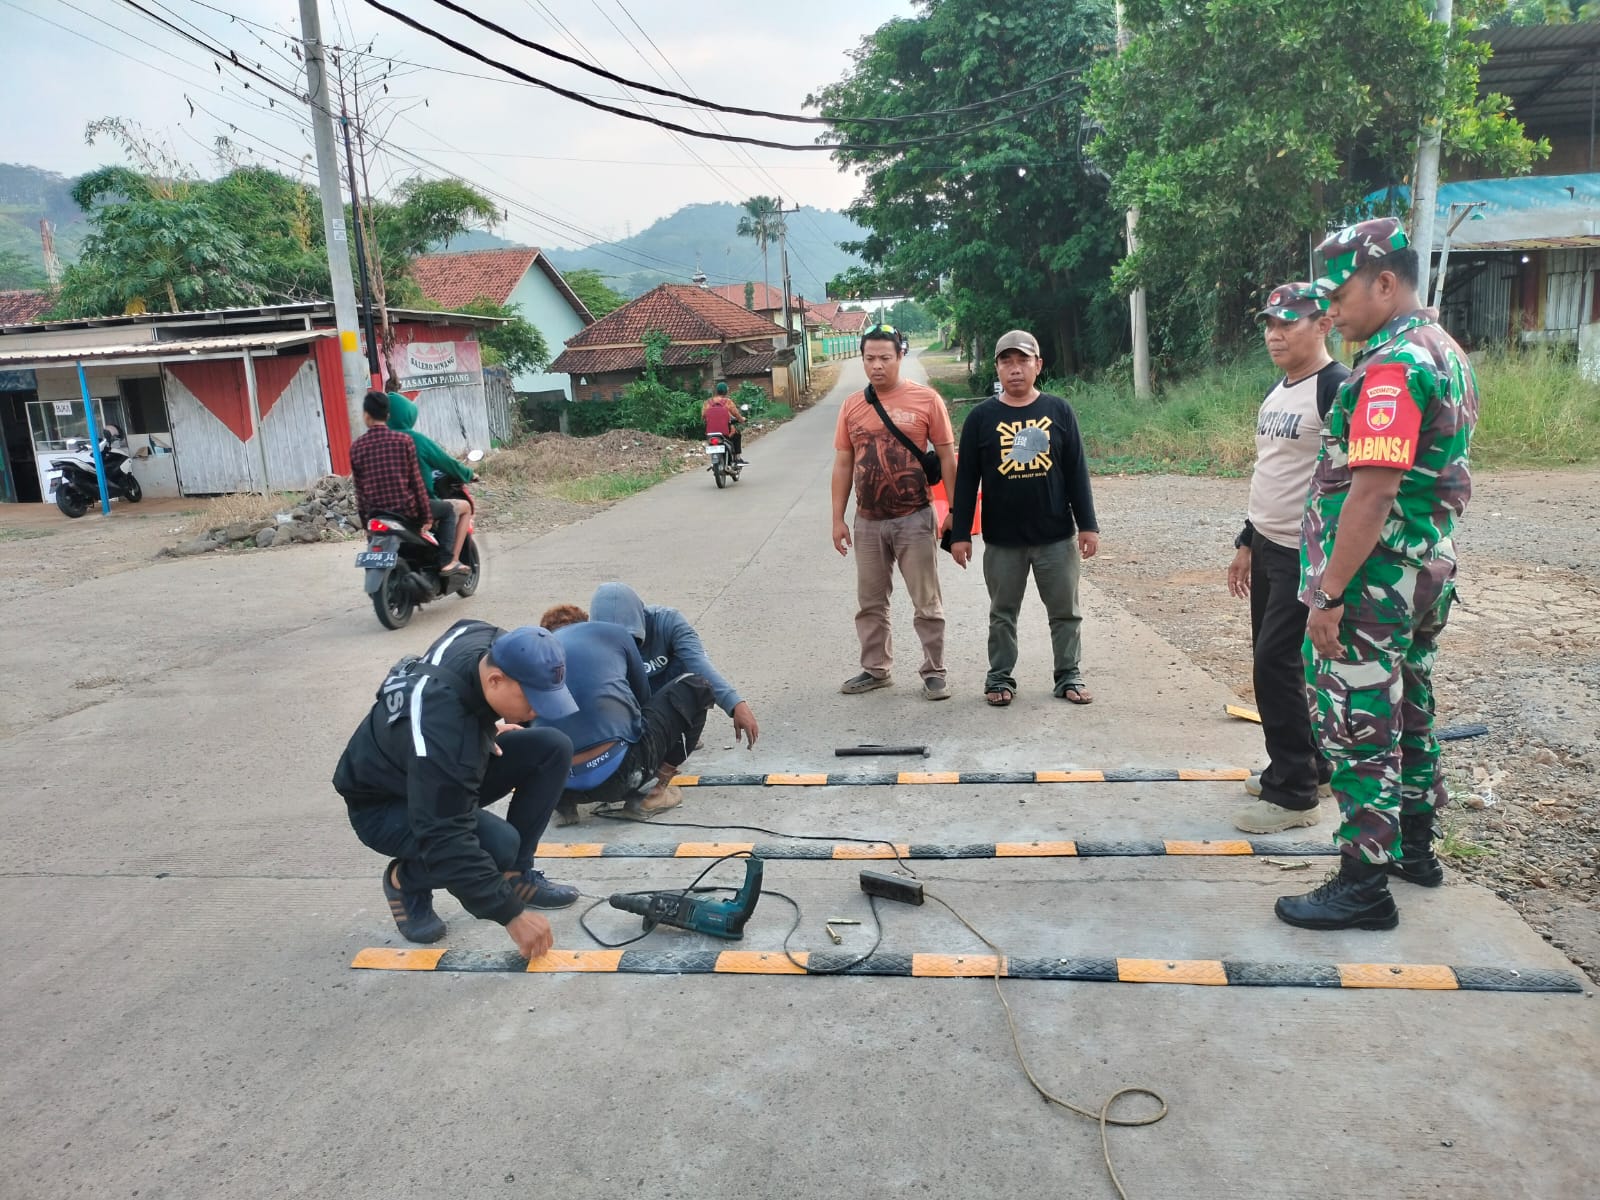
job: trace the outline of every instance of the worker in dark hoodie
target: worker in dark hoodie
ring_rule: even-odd
[[[638,644],[654,697],[685,676],[700,676],[711,685],[717,706],[733,719],[736,742],[742,739],[753,749],[760,731],[750,706],[713,665],[695,628],[678,609],[656,605],[646,605],[631,586],[616,581],[599,584],[590,604],[590,620],[622,625]]]
[[[439,531],[441,557],[448,557],[440,573],[467,572],[471,569],[460,562],[460,555],[468,530],[465,519],[471,508],[466,500],[439,498],[434,477],[435,471],[463,483],[470,482],[474,475],[470,468],[453,457],[434,441],[414,428],[419,412],[417,405],[398,391],[391,390],[387,393],[390,406],[388,427],[409,436],[415,444],[424,482],[428,490],[434,522]]]

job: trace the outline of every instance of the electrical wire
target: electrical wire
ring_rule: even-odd
[[[798,152],[861,152],[879,153],[946,141],[1015,121],[1019,118],[1057,105],[1076,91],[1071,89],[989,121],[977,123],[941,134],[878,143],[824,142],[808,144],[788,143],[730,134],[719,134],[682,125],[592,100],[577,92],[537,78],[481,52],[406,15],[379,0],[364,0],[368,5],[393,17],[414,30],[446,45],[468,57],[585,106],[635,121],[705,140]],[[137,0],[123,0],[133,5]]]
[[[995,966],[992,981],[1004,1013],[1016,1058],[1027,1080],[1042,1100],[1098,1123],[1103,1159],[1111,1182],[1121,1200],[1129,1199],[1118,1175],[1109,1148],[1109,1127],[1134,1128],[1157,1124],[1169,1114],[1169,1105],[1161,1094],[1143,1085],[1124,1086],[1110,1094],[1097,1110],[1085,1108],[1050,1091],[1039,1080],[1028,1061],[1014,1013],[1001,985],[1007,953],[945,898],[925,888],[924,895],[944,908],[993,952]],[[845,974],[868,961],[880,948],[884,932],[876,895],[867,895],[877,930],[870,949],[841,965],[819,969],[796,959],[790,944],[804,917],[799,902],[784,893],[763,889],[762,895],[783,899],[793,907],[796,916],[782,943],[785,955],[793,965],[811,975]],[[597,808],[593,815],[609,819],[673,827],[714,830],[729,829],[749,830],[797,840],[824,840],[889,846],[908,874],[916,874],[903,862],[893,841],[834,835],[794,834],[752,826],[642,820],[629,816],[617,816],[617,808]],[[1142,1116],[1114,1116],[1110,1110],[1124,1097],[1143,1095],[1157,1103],[1158,1111]],[[715,860],[682,893],[738,890],[730,887],[702,888],[698,886],[712,868],[729,859],[752,856],[753,851],[738,851]],[[613,948],[641,940],[654,930],[653,925],[626,943],[603,943],[582,918],[602,901],[598,901],[579,918],[583,928],[596,941]]]
[[[1014,1014],[1000,986],[1006,955],[999,946],[979,930],[950,903],[932,891],[926,891],[925,895],[941,905],[994,952],[995,969],[993,979],[995,990],[1004,1011],[1015,1054],[1030,1084],[1044,1100],[1099,1124],[1104,1163],[1114,1187],[1122,1200],[1129,1200],[1115,1170],[1109,1149],[1108,1126],[1140,1127],[1156,1124],[1168,1115],[1169,1105],[1157,1091],[1140,1085],[1130,1085],[1113,1092],[1096,1111],[1082,1107],[1051,1092],[1041,1084],[1030,1067],[1023,1049]],[[1159,1111],[1142,1117],[1115,1117],[1110,1114],[1111,1107],[1121,1098],[1133,1095],[1145,1095],[1159,1104]]]
[[[560,51],[523,37],[484,17],[449,0],[432,0],[436,4],[470,20],[482,27],[526,48],[624,86],[730,115],[748,116],[794,123],[828,125],[845,124],[893,124],[939,116],[953,115],[978,110],[1036,90],[1075,72],[1063,71],[1043,78],[1016,90],[962,106],[897,116],[848,118],[812,117],[721,104],[693,95],[657,87],[613,73],[597,63],[593,66]]]

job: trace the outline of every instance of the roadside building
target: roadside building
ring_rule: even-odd
[[[414,260],[409,272],[428,300],[447,311],[460,311],[481,298],[517,309],[524,320],[540,332],[552,353],[596,320],[541,249],[514,247],[491,250],[427,255]],[[511,377],[512,389],[517,393],[535,401],[572,399],[570,377],[549,367],[543,372],[523,372]]]
[[[136,475],[146,496],[171,496],[304,488],[329,472],[348,474],[350,437],[342,369],[331,303],[311,302],[216,311],[19,322],[0,325],[0,499],[16,502],[51,501],[49,460],[66,452],[68,439],[88,436],[85,387],[101,424],[114,424],[126,433]],[[390,309],[394,335],[387,368],[422,410],[417,427],[455,453],[489,445],[489,425],[477,333],[495,320],[466,315]]]
[[[735,390],[743,383],[754,383],[774,399],[785,400],[792,392],[790,369],[796,355],[782,327],[711,290],[690,285],[662,284],[589,326],[568,342],[550,368],[570,376],[575,401],[617,401],[626,387],[640,378],[645,368],[645,335],[657,330],[669,339],[662,358],[662,374],[672,385],[709,394],[717,381],[725,381]]]

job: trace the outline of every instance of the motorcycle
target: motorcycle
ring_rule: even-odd
[[[377,618],[386,629],[397,630],[408,624],[416,607],[453,594],[465,598],[474,595],[480,581],[482,563],[474,534],[475,502],[467,485],[436,471],[432,479],[439,499],[465,499],[470,509],[461,519],[468,528],[459,558],[469,571],[440,575],[439,544],[431,532],[419,531],[401,517],[383,513],[374,514],[367,523],[368,547],[356,555],[356,568],[365,570],[365,590],[371,597]],[[481,461],[483,452],[474,450],[466,457],[469,464]]]
[[[58,509],[69,518],[81,518],[99,499],[99,485],[94,457],[87,438],[67,439],[68,456],[51,460],[51,480]],[[132,471],[132,456],[128,453],[125,435],[117,425],[108,424],[103,427],[100,443],[101,458],[105,471],[108,496],[136,503],[142,499],[142,490]]]
[[[716,486],[720,489],[724,488],[729,480],[737,481],[743,468],[733,450],[731,437],[716,433],[708,433],[705,452],[709,459],[708,469],[714,476]],[[749,404],[739,406],[746,415],[749,411]]]

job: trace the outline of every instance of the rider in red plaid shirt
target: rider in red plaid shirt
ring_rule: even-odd
[[[364,527],[376,513],[387,513],[403,518],[421,530],[432,522],[429,498],[421,473],[415,445],[410,437],[387,428],[388,398],[382,391],[369,391],[362,403],[367,431],[351,445],[350,458],[359,516]]]

